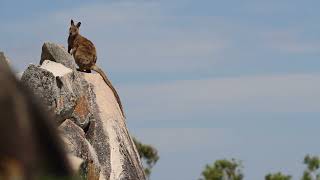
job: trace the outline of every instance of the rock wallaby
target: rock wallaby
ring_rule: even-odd
[[[113,86],[111,82],[107,77],[105,73],[96,65],[97,56],[96,51],[96,49],[94,45],[91,41],[84,37],[80,35],[79,30],[81,23],[82,22],[78,22],[75,26],[75,24],[73,20],[71,20],[71,25],[69,29],[68,46],[68,53],[70,53],[74,58],[76,63],[79,67],[79,71],[90,72],[93,70],[97,72],[101,75],[108,86],[110,87],[114,94],[121,110],[123,117],[125,117],[124,111],[121,103],[120,98],[116,90]]]

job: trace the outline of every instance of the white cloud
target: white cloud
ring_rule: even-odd
[[[297,29],[293,30],[289,30],[276,30],[269,32],[263,33],[263,34],[267,47],[279,52],[298,54],[319,54],[320,52],[320,43],[316,40],[311,40],[300,38],[303,36],[303,32]]]
[[[160,154],[185,152],[183,153],[194,151],[199,152],[199,148],[202,149],[214,149],[216,150],[231,145],[235,145],[239,139],[237,138],[232,129],[222,128],[139,128],[132,134],[136,137],[142,142],[146,144],[150,143],[151,144],[161,151]]]
[[[290,1],[279,1],[275,0],[263,1],[256,1],[252,0],[250,1],[245,2],[247,3],[243,3],[245,8],[244,9],[249,12],[255,13],[255,15],[276,15],[274,14],[280,15],[278,14],[282,15],[290,13],[296,13],[297,9],[295,8],[299,7],[299,3]],[[289,4],[290,2],[290,6]]]
[[[130,133],[144,144],[150,144],[155,147],[158,151],[160,158],[156,165],[153,169],[152,176],[153,179],[178,179],[182,177],[180,174],[184,174],[184,179],[197,179],[206,163],[212,163],[213,160],[223,158],[229,158],[233,157],[238,158],[237,153],[232,152],[232,149],[238,149],[243,141],[243,139],[235,132],[231,129],[225,128],[149,128],[139,128]]]
[[[214,63],[216,56],[220,53],[228,46],[227,40],[223,39],[223,36],[210,26],[210,30],[203,31],[196,27],[197,21],[202,20],[202,18],[189,17],[190,21],[183,27],[177,25],[182,18],[178,19],[165,13],[160,4],[154,2],[126,3],[105,4],[73,9],[71,12],[61,12],[56,15],[58,19],[70,19],[73,15],[77,15],[76,19],[80,19],[84,22],[81,31],[95,42],[97,46],[100,63],[104,65],[103,60],[111,68],[126,72],[178,72],[189,71],[193,69],[205,69]],[[213,18],[207,21],[211,23],[216,20]]]

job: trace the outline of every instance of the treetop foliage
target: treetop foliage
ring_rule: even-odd
[[[150,145],[143,144],[140,142],[135,138],[133,138],[133,140],[135,144],[140,157],[142,159],[146,166],[144,170],[146,174],[148,177],[150,176],[152,167],[154,166],[159,159],[159,157],[158,153],[156,149]]]
[[[282,174],[281,172],[279,172],[272,174],[273,173],[268,174],[265,176],[265,180],[291,180],[292,177],[289,175]]]
[[[229,160],[225,159],[221,159],[223,160],[219,160],[215,161],[215,163],[211,165],[206,165],[205,169],[202,173],[203,178],[200,180],[241,180],[243,179],[242,166],[241,162],[234,159]]]

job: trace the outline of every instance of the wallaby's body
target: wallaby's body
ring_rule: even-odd
[[[79,28],[81,24],[79,21],[76,26],[73,20],[71,20],[71,25],[69,29],[68,46],[68,53],[70,53],[74,58],[76,63],[79,67],[79,70],[82,71],[89,72],[93,70],[97,72],[101,75],[108,86],[110,87],[114,94],[118,103],[123,116],[125,117],[122,105],[120,99],[120,98],[116,90],[106,75],[96,64],[97,57],[96,50],[95,46],[94,45],[91,41],[84,37],[79,34]]]

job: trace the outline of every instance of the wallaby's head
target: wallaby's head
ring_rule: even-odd
[[[79,34],[79,28],[81,24],[81,22],[79,22],[75,25],[73,20],[71,20],[71,25],[69,29],[69,36],[74,36],[78,34]]]

